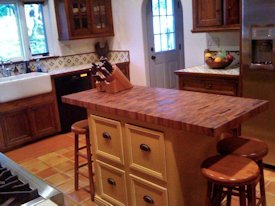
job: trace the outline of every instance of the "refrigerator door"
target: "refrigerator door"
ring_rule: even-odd
[[[266,142],[269,147],[269,151],[268,155],[264,159],[264,163],[275,166],[275,70],[266,70],[260,69],[256,70],[245,68],[243,70],[243,96],[246,97],[261,99],[269,100],[269,109],[245,122],[242,126],[242,136],[254,137],[258,138]]]

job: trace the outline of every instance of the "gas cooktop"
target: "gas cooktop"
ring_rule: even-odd
[[[45,182],[36,177],[30,173],[13,161],[4,155],[5,154],[0,153],[0,206],[17,206],[22,205],[26,206],[37,205],[45,201],[50,200],[59,205],[64,205],[64,198],[62,193],[49,185]]]

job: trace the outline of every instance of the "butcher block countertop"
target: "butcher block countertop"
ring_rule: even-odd
[[[190,132],[212,136],[218,136],[222,133],[236,127],[246,120],[266,109],[268,105],[268,101],[212,94],[185,91],[179,90],[159,88],[155,88],[140,86],[135,86],[131,89],[114,94],[110,94],[105,92],[99,92],[95,89],[85,91],[68,95],[62,97],[63,102],[74,105],[87,108],[93,111],[103,112],[127,118],[141,121],[175,129],[185,130]]]

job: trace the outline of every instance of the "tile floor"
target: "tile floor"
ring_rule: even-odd
[[[6,153],[6,155],[37,176],[44,180],[64,193],[66,206],[78,205],[89,206],[95,206],[97,205],[90,200],[90,194],[86,191],[88,184],[86,177],[80,177],[80,183],[81,189],[78,191],[74,191],[74,156],[73,158],[74,140],[72,132],[65,134],[57,135]],[[265,172],[266,188],[267,206],[275,206],[275,171],[267,170],[266,168]],[[233,206],[238,205],[237,199],[233,199]],[[87,169],[83,167],[84,171],[87,173]],[[84,143],[84,137],[80,142]],[[82,159],[81,161],[86,161]]]
[[[67,134],[63,134],[48,138],[40,141],[15,150],[6,153],[6,155],[18,163],[26,169],[56,188],[64,193],[66,206],[74,206],[78,205],[85,206],[97,206],[90,198],[90,194],[87,192],[88,188],[88,182],[87,178],[80,176],[80,191],[74,191],[74,140],[72,132]],[[81,168],[81,170],[88,175],[88,171],[86,167]],[[80,141],[80,145],[84,143],[84,136]],[[79,160],[85,162],[85,159]]]

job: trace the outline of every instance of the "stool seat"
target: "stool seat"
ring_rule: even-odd
[[[84,120],[79,121],[75,123],[71,126],[72,133],[73,131],[76,134],[88,134],[89,132],[88,120],[86,119]]]
[[[263,159],[263,157],[267,155],[268,151],[268,147],[266,143],[258,139],[247,138],[241,137],[237,137],[235,138],[226,138],[222,140],[217,143],[217,150],[219,154],[224,155],[232,154],[244,157],[251,159],[255,161],[262,159]]]
[[[260,170],[258,166],[254,161],[244,157],[234,155],[230,155],[224,156],[217,155],[208,158],[202,163],[201,168],[201,172],[203,176],[207,179],[207,189],[205,206],[218,206],[222,205],[223,200],[226,195],[226,205],[229,206],[231,205],[231,198],[233,194],[239,196],[239,200],[240,206],[256,206],[256,185],[259,180],[260,176]]]
[[[257,180],[260,172],[257,164],[253,161],[249,159],[243,157],[239,157],[234,155],[221,156],[217,155],[218,156],[213,156],[208,158],[202,163],[201,167],[201,171],[205,178],[212,182],[221,184],[229,186],[232,185],[237,186],[246,184]]]

